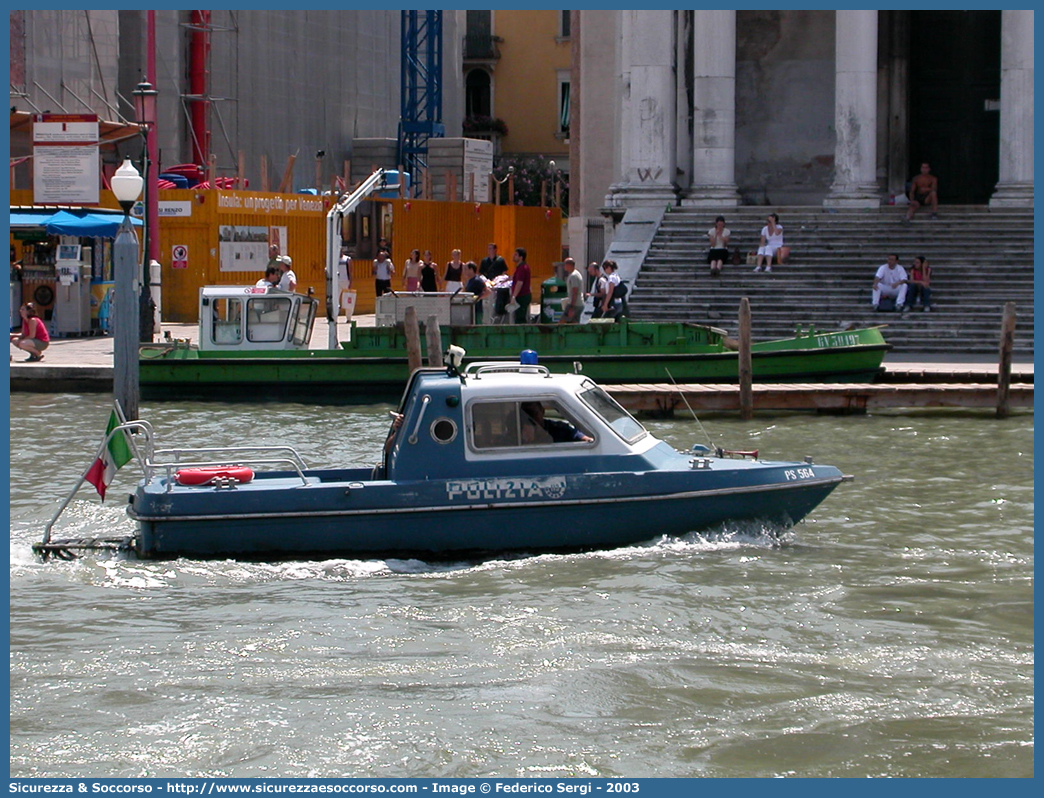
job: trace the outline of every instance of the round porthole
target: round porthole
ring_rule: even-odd
[[[457,432],[457,426],[453,421],[447,418],[439,418],[432,423],[431,430],[431,436],[438,442],[444,444],[452,442],[456,438]]]

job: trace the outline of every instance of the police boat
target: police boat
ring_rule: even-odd
[[[218,461],[214,449],[156,451],[146,422],[129,422],[144,432],[143,477],[127,508],[139,529],[128,545],[141,558],[195,557],[304,558],[338,555],[439,557],[470,553],[574,551],[618,547],[665,535],[678,535],[748,518],[788,526],[801,520],[847,478],[835,467],[804,462],[773,462],[757,459],[757,452],[679,451],[654,436],[591,379],[581,374],[556,374],[535,362],[535,352],[513,364],[480,362],[461,367],[464,350],[451,346],[446,368],[419,368],[411,376],[394,417],[380,462],[372,468],[313,470],[291,448],[223,450]]]

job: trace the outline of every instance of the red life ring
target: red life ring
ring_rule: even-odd
[[[233,479],[242,483],[250,482],[254,476],[254,471],[248,467],[228,465],[230,466],[215,466],[188,468],[177,471],[174,477],[180,485],[205,485],[216,479],[223,478]]]

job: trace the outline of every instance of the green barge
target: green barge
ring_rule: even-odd
[[[299,295],[226,287],[223,296],[203,296],[199,346],[184,341],[143,346],[139,374],[144,398],[193,398],[252,401],[277,398],[322,402],[390,401],[399,396],[409,375],[403,326],[362,327],[351,324],[350,338],[337,349],[307,349],[316,308],[313,299]],[[540,363],[555,373],[571,372],[579,368],[599,383],[735,383],[739,377],[736,344],[721,329],[692,323],[627,321],[613,323],[440,326],[442,348],[454,344],[466,350],[470,360],[517,362],[521,350],[536,350]],[[891,348],[877,327],[835,332],[800,331],[792,338],[752,343],[753,379],[758,382],[870,382],[881,372],[884,355]]]

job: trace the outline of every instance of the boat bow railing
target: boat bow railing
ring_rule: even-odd
[[[292,446],[237,446],[233,447],[203,447],[156,450],[144,465],[145,481],[149,481],[161,470],[167,478],[166,488],[168,493],[172,490],[176,469],[227,466],[230,460],[235,460],[237,465],[262,466],[290,466],[306,486],[308,481],[304,473],[307,467],[300,455]],[[221,454],[219,458],[209,456]]]
[[[289,466],[307,486],[308,480],[304,473],[307,467],[300,455],[292,446],[258,446],[216,447],[156,450],[154,444],[154,430],[148,421],[136,420],[118,424],[109,431],[97,451],[91,467],[108,448],[111,440],[118,434],[125,435],[133,459],[137,461],[147,483],[160,471],[167,475],[167,492],[173,488],[175,469],[208,467],[228,465],[230,459],[241,460],[243,465],[258,466]],[[73,548],[97,548],[115,542],[111,540],[60,541],[52,544],[52,529],[90,473],[90,466],[82,475],[46,525],[41,543],[34,546],[34,550],[46,556],[51,552],[65,557]],[[217,460],[210,456],[220,453],[222,457]],[[139,433],[133,437],[125,433]]]
[[[153,450],[154,431],[150,423],[140,420],[119,423],[110,430],[98,448],[94,459],[65,498],[45,527],[42,543],[33,548],[40,550],[50,544],[52,529],[79,489],[84,483],[94,465],[108,448],[110,442],[117,434],[124,435],[132,455],[144,472]],[[143,440],[136,440],[126,433],[143,433]]]

